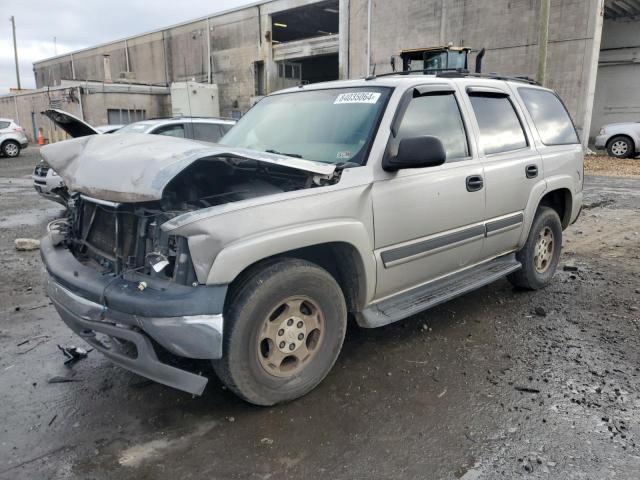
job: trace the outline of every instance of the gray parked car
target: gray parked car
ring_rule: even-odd
[[[640,154],[640,122],[624,122],[622,123],[615,123],[604,125],[595,140],[595,145],[596,149],[605,149],[609,155],[618,158],[625,158],[634,157]]]
[[[50,224],[41,248],[49,296],[66,325],[115,363],[151,379],[194,394],[202,393],[208,378],[168,361],[173,356],[210,360],[216,373],[231,390],[249,402],[267,406],[309,393],[327,375],[340,352],[349,314],[365,329],[389,324],[506,276],[517,288],[538,289],[550,283],[560,258],[563,230],[579,216],[583,193],[583,152],[571,119],[555,92],[527,82],[459,76],[396,75],[310,85],[270,94],[250,110],[217,146],[147,135],[90,136],[45,147],[41,153],[76,193],[70,201],[69,217]]]
[[[149,120],[132,123],[126,126],[122,125],[107,125],[94,127],[64,110],[50,109],[42,112],[70,136],[74,138],[90,135],[120,133],[141,133],[191,138],[202,141],[215,143],[234,125],[236,121],[226,119],[181,117]],[[68,198],[68,190],[62,178],[45,162],[41,160],[36,167],[32,176],[34,188],[41,196],[66,206]]]
[[[22,127],[15,123],[12,119],[0,118],[0,154],[10,158],[17,157],[20,153],[20,151],[28,146],[28,139]]]

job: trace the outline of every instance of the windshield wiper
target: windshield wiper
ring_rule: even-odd
[[[303,157],[302,155],[294,153],[286,153],[277,151],[273,149],[268,149],[264,151],[267,153],[269,153],[281,155],[302,159]]]

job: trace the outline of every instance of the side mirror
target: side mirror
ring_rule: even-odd
[[[420,168],[436,166],[443,164],[446,159],[446,153],[443,144],[439,138],[432,136],[420,136],[416,137],[405,138],[400,141],[397,155],[394,157],[385,156],[382,164],[384,171],[395,171],[408,168]]]

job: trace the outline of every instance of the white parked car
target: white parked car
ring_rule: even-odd
[[[595,148],[606,150],[609,155],[618,158],[628,158],[637,156],[640,152],[640,122],[623,122],[604,125],[595,140]]]
[[[121,125],[109,125],[94,127],[73,115],[61,110],[51,109],[41,112],[73,138],[96,134],[127,133],[139,133],[169,136],[192,139],[210,143],[217,143],[224,134],[229,131],[236,122],[232,120],[213,118],[181,117],[140,121],[125,126]],[[46,198],[66,206],[68,194],[65,184],[61,177],[42,160],[35,168],[33,176],[34,187],[39,194]]]
[[[0,118],[0,154],[10,158],[17,157],[20,153],[20,151],[28,146],[28,139],[23,128],[16,124],[12,119]]]

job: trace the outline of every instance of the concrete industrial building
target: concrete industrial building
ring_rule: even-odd
[[[364,77],[368,72],[383,73],[390,71],[390,57],[405,48],[452,44],[486,49],[482,71],[535,77],[538,64],[541,0],[274,0],[262,2],[37,62],[33,65],[37,89],[65,86],[65,81],[76,82],[76,92],[83,91],[82,82],[88,81],[92,86],[130,85],[139,88],[165,88],[173,82],[192,81],[217,84],[221,115],[239,117],[262,95],[289,86],[333,79]],[[594,136],[602,123],[626,120],[640,120],[640,89],[634,88],[640,75],[640,0],[551,0],[545,84],[559,92],[571,113],[582,136]],[[112,106],[105,95],[103,103],[86,101],[81,112],[88,122],[98,124],[109,120],[107,109],[123,108],[115,93]],[[146,116],[170,113],[162,110],[154,92],[130,108],[144,110]],[[23,114],[20,107],[18,120],[26,126],[37,123],[37,110],[28,111],[28,104]],[[6,101],[0,99],[0,115],[14,116],[5,106]]]

